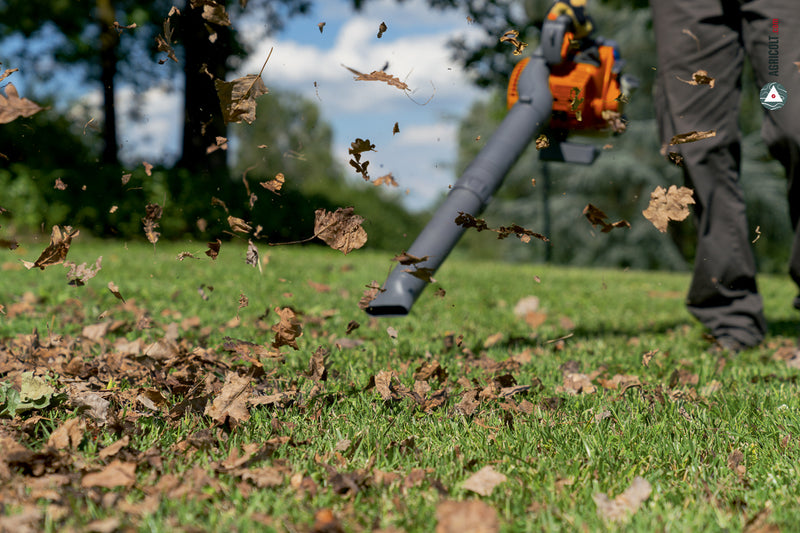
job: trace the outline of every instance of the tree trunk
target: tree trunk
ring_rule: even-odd
[[[220,149],[207,154],[207,148],[215,144],[217,137],[226,137],[227,133],[213,79],[224,79],[228,71],[227,61],[231,51],[231,34],[229,28],[213,25],[202,18],[202,8],[192,8],[188,3],[181,16],[180,36],[185,53],[184,63],[185,83],[184,119],[182,156],[177,165],[196,173],[198,180],[207,184],[210,179],[220,181],[227,177],[227,169],[226,152]],[[216,39],[211,43],[209,27],[216,32]]]
[[[100,78],[103,88],[103,104],[104,118],[103,135],[104,145],[101,159],[102,163],[109,165],[119,165],[116,124],[114,80],[117,70],[117,46],[120,38],[112,25],[116,19],[112,0],[97,0],[97,21],[100,31],[100,57],[101,73]]]

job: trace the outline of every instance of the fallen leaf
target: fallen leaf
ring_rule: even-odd
[[[589,220],[593,227],[601,226],[601,231],[606,234],[616,228],[629,228],[631,227],[629,222],[625,220],[621,220],[610,224],[604,220],[609,217],[603,211],[592,204],[587,204],[583,211],[584,216]]]
[[[246,253],[245,262],[249,265],[259,269],[259,272],[262,272],[261,262],[259,260],[259,253],[257,248],[250,238],[248,241],[248,247]]]
[[[249,375],[241,376],[232,371],[227,373],[223,387],[218,396],[205,407],[204,414],[219,424],[224,424],[226,420],[230,419],[231,425],[247,421],[251,417],[247,405],[247,401],[251,394],[251,379]]]
[[[297,350],[299,349],[296,340],[298,337],[302,336],[302,327],[300,322],[293,311],[288,308],[274,308],[280,318],[279,323],[272,326],[272,330],[275,334],[275,338],[271,345],[275,348],[287,345]]]
[[[14,68],[12,69],[5,69],[2,75],[0,75],[0,81],[2,81],[13,73],[18,72],[19,68]]]
[[[203,3],[203,9],[202,18],[212,23],[223,26],[230,26],[231,24],[228,14],[224,6],[215,2]]]
[[[624,520],[637,511],[642,503],[648,499],[652,491],[652,486],[647,480],[641,477],[637,476],[633,480],[629,488],[612,500],[605,493],[594,493],[593,498],[597,506],[597,512],[600,517],[609,521],[616,522]]]
[[[63,230],[57,225],[52,227],[50,243],[35,262],[23,262],[27,269],[37,267],[43,270],[48,266],[62,263],[66,258],[68,252],[73,238],[79,235],[79,230],[74,230],[69,226],[64,226]]]
[[[391,86],[393,86],[405,91],[409,90],[409,86],[404,82],[400,81],[399,78],[390,75],[383,71],[373,71],[369,74],[365,74],[342,64],[342,66],[357,76],[353,77],[355,81],[375,81],[384,82]]]
[[[367,241],[367,232],[360,226],[364,219],[360,215],[355,215],[353,207],[339,208],[334,212],[329,212],[324,209],[315,210],[315,221],[314,230],[315,236],[321,239],[329,246],[346,254],[355,249],[361,248]]]
[[[494,470],[492,466],[485,466],[462,483],[462,488],[466,489],[484,496],[489,496],[496,486],[508,480],[505,475]]]
[[[157,51],[166,53],[169,59],[171,59],[178,64],[178,60],[172,45],[172,35],[173,31],[171,27],[169,18],[164,20],[163,27],[163,34],[156,36]],[[166,63],[167,59],[161,59],[157,63],[162,64]],[[169,16],[173,15],[171,11]]]
[[[507,42],[515,47],[514,48],[513,55],[521,55],[522,51],[527,47],[527,43],[523,42],[518,39],[519,35],[518,31],[511,29],[505,32],[500,38],[500,42]]]
[[[694,142],[708,138],[715,137],[717,132],[714,130],[709,130],[707,131],[692,131],[687,133],[679,134],[673,136],[669,144],[674,145],[692,142]]]
[[[390,173],[375,179],[372,183],[376,186],[385,185],[394,187],[398,187],[398,184],[391,173]]]
[[[218,79],[214,81],[225,123],[239,123],[243,120],[251,125],[256,120],[256,109],[257,105],[256,98],[263,95],[268,94],[268,90],[260,75],[249,75],[235,79],[229,82]]]
[[[94,278],[101,269],[102,256],[99,256],[93,268],[85,263],[78,265],[69,261],[64,261],[64,267],[69,268],[67,275],[68,284],[74,286],[84,286],[88,280]]]
[[[545,242],[549,242],[549,239],[543,235],[521,227],[515,224],[508,226],[502,226],[498,228],[490,228],[485,220],[473,216],[464,212],[460,212],[454,220],[457,225],[466,228],[475,228],[478,232],[486,230],[494,232],[498,234],[498,239],[502,240],[513,234],[525,243],[529,242],[531,237],[534,237]]]
[[[221,241],[218,239],[214,242],[207,242],[208,250],[204,253],[208,256],[214,261],[218,257],[221,245]]]
[[[330,354],[329,350],[328,350],[323,347],[319,347],[312,355],[309,361],[309,367],[306,376],[313,381],[326,381],[328,376],[327,367],[327,358]]]
[[[500,531],[500,523],[497,512],[493,507],[481,500],[451,501],[444,501],[438,504],[436,511],[436,523],[435,533],[496,533]]]
[[[85,422],[80,418],[72,418],[65,421],[56,428],[51,434],[47,441],[47,445],[60,450],[67,449],[76,449],[82,441],[85,428]]]
[[[240,218],[232,216],[228,216],[227,221],[232,230],[235,232],[249,233],[253,228],[247,222]]]
[[[149,204],[145,207],[146,215],[140,220],[142,220],[144,231],[149,242],[156,245],[161,233],[155,230],[159,227],[158,219],[159,221],[163,213],[163,209],[157,204]]]
[[[136,469],[136,463],[130,462],[125,462],[118,460],[114,460],[101,471],[84,475],[81,481],[81,487],[85,488],[100,487],[106,488],[127,487],[134,486],[136,479],[135,473]]]
[[[285,182],[285,176],[281,173],[277,173],[274,179],[267,181],[258,183],[266,189],[276,194],[280,191]]]
[[[360,309],[364,310],[368,308],[370,303],[376,298],[379,293],[385,291],[376,280],[372,280],[370,284],[366,286],[366,289],[363,293],[358,305]]]
[[[676,77],[678,80],[688,84],[696,86],[701,85],[707,85],[711,88],[714,88],[715,82],[714,78],[708,76],[708,72],[704,70],[698,70],[692,74],[692,80],[684,80],[677,76]]]
[[[40,106],[27,98],[20,98],[16,89],[12,83],[8,83],[4,88],[5,96],[0,93],[0,124],[4,124],[9,123],[18,118],[31,116],[44,109]]]
[[[692,189],[685,187],[677,188],[674,184],[667,190],[659,186],[650,194],[650,202],[647,209],[642,212],[643,216],[652,223],[661,233],[666,232],[669,220],[681,221],[688,217],[690,213],[688,205],[696,203],[692,197],[693,193]]]

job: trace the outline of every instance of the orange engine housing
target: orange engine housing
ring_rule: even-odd
[[[611,128],[603,116],[603,111],[620,112],[620,98],[621,93],[618,76],[612,72],[614,61],[614,49],[608,46],[598,46],[600,66],[570,61],[551,67],[551,73],[549,77],[549,85],[553,98],[553,111],[550,122],[550,129],[573,130],[602,130]],[[517,84],[520,76],[530,58],[525,58],[516,65],[512,73],[507,92],[507,101],[509,110],[519,99]],[[565,46],[570,40],[565,36]]]

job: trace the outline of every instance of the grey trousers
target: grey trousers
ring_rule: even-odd
[[[749,346],[762,342],[766,329],[762,300],[757,288],[755,263],[751,247],[752,229],[748,227],[742,190],[739,183],[741,146],[738,119],[743,60],[746,53],[753,66],[759,88],[772,80],[781,84],[788,90],[785,107],[766,112],[761,134],[772,155],[783,164],[787,175],[791,220],[795,233],[789,271],[795,282],[800,285],[800,160],[800,74],[794,62],[800,61],[800,0],[651,0],[658,59],[656,95],[656,109],[662,143],[668,144],[673,135],[693,131],[716,130],[716,137],[668,147],[683,156],[685,183],[695,191],[698,243],[693,275],[687,298],[688,310],[716,336],[730,336]],[[690,80],[696,70],[704,70],[716,80],[713,89],[706,85],[693,86],[677,79]],[[800,309],[799,297],[793,302]]]

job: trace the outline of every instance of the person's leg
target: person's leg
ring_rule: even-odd
[[[738,0],[651,0],[658,55],[658,73],[656,93],[656,105],[662,141],[666,145],[674,135],[696,131],[715,130],[716,136],[695,142],[666,146],[667,151],[679,153],[683,158],[683,169],[687,185],[694,189],[695,211],[698,239],[693,276],[687,299],[687,308],[719,339],[732,339],[749,347],[762,342],[766,329],[762,300],[757,290],[755,262],[751,248],[743,194],[739,183],[740,163],[740,138],[738,114],[744,52],[741,37],[741,17]],[[688,84],[697,70],[703,70],[716,80],[714,86]]]
[[[800,64],[794,64],[800,61],[800,10],[797,2],[790,0],[759,0],[744,3],[742,7],[745,21],[743,29],[744,41],[759,87],[770,82],[777,82],[784,86],[788,93],[783,108],[766,112],[762,128],[762,136],[772,155],[783,164],[787,174],[789,207],[792,226],[795,230],[794,239],[790,260],[789,272],[796,284],[800,286],[800,232],[798,228],[800,221]],[[794,306],[800,310],[800,295],[794,299]]]

